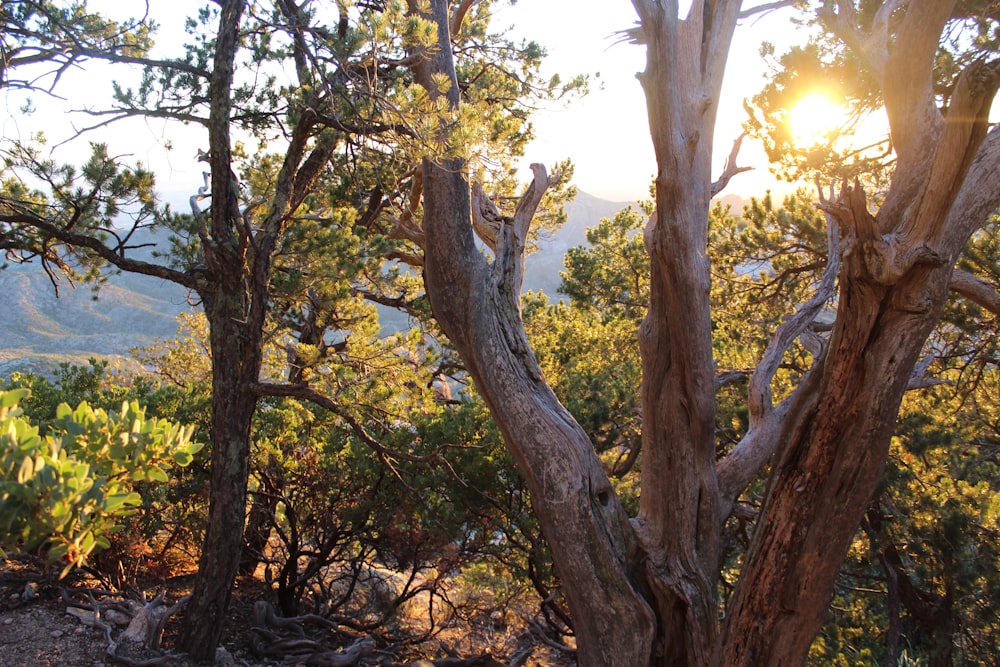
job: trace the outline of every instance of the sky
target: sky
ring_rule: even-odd
[[[645,70],[645,47],[616,42],[615,31],[632,27],[637,19],[630,0],[583,1],[579,0],[521,0],[513,7],[496,13],[497,26],[513,25],[515,33],[540,43],[548,50],[546,73],[558,72],[566,78],[581,73],[592,75],[591,93],[567,105],[553,105],[534,116],[536,138],[525,153],[525,163],[540,162],[550,165],[569,156],[575,164],[575,183],[583,192],[616,202],[648,198],[655,167],[644,97],[635,73]],[[758,52],[762,40],[789,45],[806,37],[789,19],[793,12],[784,10],[741,21],[731,48],[715,138],[716,174],[720,171],[745,118],[742,99],[751,97],[764,86],[766,66]],[[737,163],[755,170],[735,176],[723,194],[761,196],[768,188],[777,193],[791,190],[790,184],[777,182],[769,170],[766,154],[758,143],[745,140]],[[763,3],[748,0],[744,4],[748,7]]]
[[[635,74],[645,68],[645,47],[616,42],[615,31],[632,27],[637,19],[630,0],[519,0],[515,6],[497,9],[494,19],[496,29],[511,26],[515,35],[541,43],[549,53],[544,69],[546,74],[559,73],[565,80],[580,73],[591,75],[590,93],[567,103],[551,103],[533,118],[537,138],[527,148],[520,173],[529,180],[528,164],[539,161],[548,165],[569,157],[575,163],[575,184],[587,194],[614,201],[632,201],[649,198],[649,187],[655,168],[643,94]],[[758,52],[762,39],[778,42],[802,39],[785,10],[746,20],[738,27],[727,70],[715,142],[718,174],[744,119],[742,100],[755,94],[763,85],[765,65]],[[136,120],[115,126],[114,131],[90,134],[85,139],[107,141],[112,154],[128,155],[155,167],[159,190],[173,201],[202,184],[203,164],[194,159],[200,138],[170,129],[160,120]],[[83,94],[70,95],[66,103],[36,97],[35,104],[43,112],[33,119],[21,118],[16,100],[5,99],[7,116],[2,122],[3,137],[25,137],[32,129],[44,128],[53,144],[71,134],[67,119],[78,125],[89,120],[55,111],[94,103],[87,96],[110,89],[110,78],[97,67],[84,77],[70,77],[74,85],[82,85]],[[723,194],[762,195],[767,188],[780,193],[791,189],[771,176],[762,148],[745,140],[738,164],[754,167],[754,171],[735,176]],[[183,18],[203,4],[200,0],[150,0],[151,13],[162,26],[157,39],[170,44],[170,35],[182,35]],[[91,0],[92,10],[101,11],[105,5],[121,11],[121,0]],[[168,140],[174,146],[169,152],[162,149]]]

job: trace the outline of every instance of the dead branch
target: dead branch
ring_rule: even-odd
[[[828,219],[836,219],[844,230],[848,243],[843,256],[856,255],[861,259],[859,267],[869,278],[882,285],[894,285],[911,269],[918,264],[939,265],[944,259],[920,238],[912,238],[905,233],[881,234],[876,218],[869,212],[866,194],[860,184],[856,180],[853,187],[844,184],[839,197],[836,201],[822,200],[816,206],[827,214]]]
[[[474,231],[479,239],[496,254],[498,237],[504,225],[511,224],[514,220],[509,216],[502,215],[493,202],[486,194],[481,184],[477,182],[472,185],[471,192],[471,203],[472,223]]]
[[[534,620],[529,620],[528,622],[534,636],[540,641],[547,646],[568,655],[576,655],[576,649],[567,645],[557,641],[548,636],[546,632],[538,622]]]
[[[775,449],[782,419],[792,396],[786,397],[779,409],[774,408],[771,383],[784,355],[796,339],[808,332],[810,327],[834,293],[841,262],[838,223],[829,213],[827,219],[827,265],[814,295],[775,330],[760,362],[750,378],[748,396],[750,427],[746,434],[731,452],[717,464],[721,508],[724,519],[738,496]],[[813,359],[821,359],[820,354]]]
[[[185,596],[172,606],[165,607],[165,594],[161,592],[152,601],[119,600],[120,594],[106,591],[86,591],[88,603],[76,602],[64,588],[61,593],[67,607],[66,611],[86,625],[102,629],[107,641],[106,656],[110,661],[130,667],[149,667],[166,664],[180,658],[179,654],[161,652],[160,645],[165,623],[186,604],[190,596]],[[118,638],[114,638],[114,627],[128,624]],[[103,599],[98,600],[96,595],[101,595]]]
[[[711,196],[714,197],[720,193],[728,184],[732,177],[740,173],[753,170],[753,167],[738,167],[736,163],[743,139],[746,135],[745,131],[739,135],[734,141],[732,148],[724,166],[723,172],[717,180],[711,185]]]
[[[738,15],[738,19],[744,19],[758,14],[762,14],[774,11],[782,8],[794,6],[796,0],[775,0],[763,4],[740,11]]]
[[[339,630],[339,624],[320,615],[309,614],[292,617],[282,617],[277,615],[273,605],[265,601],[257,601],[254,605],[254,617],[256,626],[263,628],[274,627],[291,630],[299,637],[305,637],[305,631],[301,624],[310,622],[327,627],[333,630]]]
[[[527,237],[531,222],[546,190],[558,180],[558,176],[550,178],[544,165],[539,163],[532,163],[530,167],[534,176],[532,181],[518,202],[510,225],[504,224],[497,230],[496,257],[493,267],[493,271],[496,282],[503,287],[503,291],[508,291],[507,297],[512,299],[518,313],[520,312],[520,295],[524,271],[524,254]]]
[[[954,269],[949,287],[950,290],[968,299],[983,308],[987,309],[995,315],[1000,315],[1000,295],[994,287],[969,272],[959,269]]]
[[[927,377],[926,375],[931,365],[937,358],[933,355],[929,355],[916,363],[911,373],[907,386],[908,391],[927,388],[947,383],[947,381],[939,378]]]
[[[358,636],[352,632],[345,633],[356,638],[352,644],[342,649],[331,649],[323,639],[310,639],[306,637],[304,623],[314,623],[344,635],[338,624],[322,616],[310,614],[284,618],[278,615],[271,604],[265,601],[257,601],[254,606],[254,620],[252,648],[259,656],[280,657],[288,664],[300,664],[324,667],[347,667],[358,663],[360,659],[374,652],[376,642],[369,636]],[[280,632],[290,632],[294,637],[285,637]]]

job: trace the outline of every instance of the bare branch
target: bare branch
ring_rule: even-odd
[[[390,239],[408,240],[423,250],[425,241],[424,232],[416,221],[416,213],[420,206],[423,192],[423,170],[416,170],[411,174],[412,178],[407,206],[399,218],[392,220],[393,226],[388,235]],[[423,260],[415,264],[409,260],[403,260],[412,266],[422,266]]]
[[[450,28],[450,32],[452,36],[457,35],[461,28],[466,15],[473,5],[475,5],[478,0],[462,0],[456,8],[452,16]]]
[[[817,16],[826,28],[844,42],[866,65],[879,81],[884,79],[886,64],[889,56],[888,47],[889,43],[888,18],[897,9],[907,4],[909,0],[887,0],[880,8],[868,34],[863,33],[858,24],[854,3],[847,0],[827,1],[817,12]],[[837,4],[837,12],[833,8],[833,4]]]
[[[501,217],[501,227],[497,230],[496,255],[493,267],[493,273],[496,284],[507,298],[511,299],[518,312],[520,312],[520,293],[523,281],[526,240],[531,221],[545,192],[555,180],[549,178],[546,169],[543,164],[535,163],[530,166],[534,174],[534,178],[518,202],[513,219]]]
[[[749,381],[748,398],[750,426],[747,433],[732,451],[717,464],[721,512],[720,520],[724,520],[736,499],[776,448],[783,414],[787,411],[792,397],[802,389],[804,382],[775,409],[773,405],[771,383],[785,353],[796,339],[805,333],[833,295],[840,266],[839,228],[835,219],[827,214],[828,261],[820,283],[812,297],[775,330],[760,362]]]
[[[938,378],[927,378],[926,374],[930,366],[936,359],[934,355],[928,355],[915,364],[908,381],[907,388],[908,391],[928,388],[946,383],[946,380]]]
[[[111,248],[98,239],[90,235],[72,232],[34,215],[0,215],[0,222],[29,225],[61,243],[71,246],[89,250],[102,259],[122,270],[161,278],[191,289],[197,289],[198,281],[192,275],[161,265],[125,257],[121,250]],[[44,260],[53,261],[53,257],[47,255]]]
[[[876,217],[869,212],[867,196],[859,183],[855,181],[853,188],[844,183],[838,201],[822,200],[816,205],[827,214],[828,219],[836,218],[845,229],[845,236],[849,238],[853,250],[859,254],[861,261],[858,265],[872,279],[882,285],[893,285],[912,268],[917,265],[940,266],[944,261],[943,256],[927,243],[928,230],[915,227],[910,234],[902,233],[881,234]],[[887,205],[880,212],[880,216],[884,214]]]
[[[471,208],[473,229],[478,237],[496,254],[498,238],[504,225],[512,224],[513,220],[510,216],[505,216],[501,214],[494,203],[486,194],[481,184],[477,182],[472,185],[471,192]]]
[[[714,197],[720,193],[728,184],[732,177],[740,173],[753,170],[753,167],[737,167],[736,163],[737,157],[741,147],[742,141],[746,134],[745,132],[739,135],[734,141],[733,146],[726,161],[723,172],[717,180],[711,185],[711,196]]]
[[[983,225],[1000,207],[1000,126],[994,126],[979,146],[975,157],[972,161],[961,188],[953,203],[945,229],[949,230],[946,239],[963,245],[970,234]]]
[[[774,0],[774,1],[739,11],[738,18],[743,19],[759,14],[771,12],[782,8],[794,6],[797,0]]]
[[[969,272],[956,268],[953,272],[949,290],[966,298],[996,315],[1000,315],[1000,295],[995,287],[986,282]]]

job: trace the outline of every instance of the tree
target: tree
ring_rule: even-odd
[[[746,665],[802,663],[823,620],[840,565],[883,472],[896,415],[927,336],[941,317],[956,261],[963,246],[1000,203],[1000,133],[989,128],[986,116],[1000,80],[1000,64],[988,54],[955,67],[945,105],[935,85],[934,69],[939,40],[975,16],[993,32],[996,16],[968,3],[925,1],[875,3],[825,2],[817,17],[851,49],[872,79],[887,109],[896,160],[892,180],[874,215],[861,184],[844,183],[838,196],[823,199],[830,256],[815,294],[777,328],[749,382],[749,429],[739,443],[717,460],[715,448],[715,367],[712,348],[711,277],[706,256],[710,200],[738,170],[733,161],[714,183],[710,174],[714,123],[728,49],[743,3],[695,1],[682,21],[675,2],[633,1],[641,22],[633,37],[647,46],[647,69],[642,74],[657,162],[655,212],[644,232],[651,263],[649,310],[640,330],[642,357],[642,485],[638,517],[629,520],[584,432],[555,399],[528,345],[520,318],[521,249],[535,202],[548,183],[541,167],[515,213],[492,234],[493,263],[486,263],[472,240],[484,209],[461,159],[449,154],[423,162],[426,290],[435,316],[465,361],[526,478],[570,606],[582,665]],[[764,504],[722,624],[718,604],[720,529],[738,496],[770,459],[770,472]],[[813,350],[811,366],[794,389],[775,405],[770,384],[786,350],[829,302],[837,306],[834,328]],[[435,0],[423,14],[436,22],[440,47],[414,65],[415,76],[433,98],[459,109],[448,31],[448,2]]]
[[[293,395],[335,405],[305,383],[310,369],[322,366],[327,332],[342,323],[330,317],[330,295],[322,289],[349,284],[353,294],[407,305],[411,299],[378,291],[388,281],[379,268],[384,255],[419,262],[411,248],[422,238],[407,225],[414,212],[399,205],[404,193],[421,191],[421,179],[411,167],[426,150],[424,124],[434,124],[442,113],[428,111],[407,70],[406,50],[428,45],[428,23],[411,19],[399,3],[251,3],[244,0],[228,0],[208,6],[188,27],[194,40],[178,58],[151,58],[150,17],[119,24],[88,12],[85,3],[5,2],[0,14],[5,23],[3,85],[35,91],[44,80],[54,89],[64,71],[91,58],[143,69],[136,86],[115,85],[112,108],[96,111],[94,130],[123,117],[159,117],[197,126],[205,133],[205,148],[198,157],[209,165],[204,188],[191,198],[192,214],[175,214],[156,201],[153,175],[143,166],[127,167],[98,144],[81,170],[44,158],[40,147],[19,142],[6,145],[3,191],[0,197],[0,246],[12,261],[39,260],[55,281],[59,269],[72,276],[94,277],[101,266],[147,274],[186,286],[202,304],[209,325],[212,366],[211,483],[209,518],[193,594],[185,616],[182,646],[195,659],[213,658],[222,624],[204,620],[223,618],[240,559],[245,517],[252,420],[260,397]],[[511,187],[510,159],[529,137],[524,101],[579,86],[538,79],[536,72],[542,52],[533,44],[515,45],[488,32],[488,3],[464,2],[453,16],[457,39],[464,45],[462,88],[472,111],[458,123],[462,134],[493,167],[500,187]],[[366,238],[350,278],[308,274],[296,255],[310,227]],[[285,334],[297,341],[288,382],[269,382],[260,376],[264,339]],[[138,231],[150,226],[172,234],[172,249],[150,260],[136,259]],[[259,154],[250,157],[243,141],[254,144]],[[31,72],[23,81],[12,77],[20,71]]]

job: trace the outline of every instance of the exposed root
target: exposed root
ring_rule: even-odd
[[[265,601],[257,601],[254,606],[255,625],[253,631],[252,647],[255,653],[262,657],[281,658],[284,664],[299,664],[322,667],[349,667],[355,665],[364,657],[374,653],[376,646],[374,638],[366,636],[358,636],[352,632],[346,632],[334,622],[321,616],[311,614],[287,618],[277,615],[272,605]],[[330,633],[325,631],[326,636],[315,639],[306,638],[305,623],[313,623],[323,626],[328,630],[355,637],[354,643],[342,649],[333,648]]]
[[[106,657],[113,662],[131,667],[150,667],[167,664],[179,659],[182,655],[162,651],[160,646],[163,630],[167,621],[184,606],[190,596],[182,597],[174,606],[166,607],[165,596],[162,592],[151,601],[128,599],[120,594],[107,591],[86,591],[88,602],[84,603],[74,600],[66,589],[61,589],[62,598],[67,605],[67,613],[74,616],[88,626],[102,629],[108,642]],[[125,625],[125,629],[115,639],[115,627]]]

